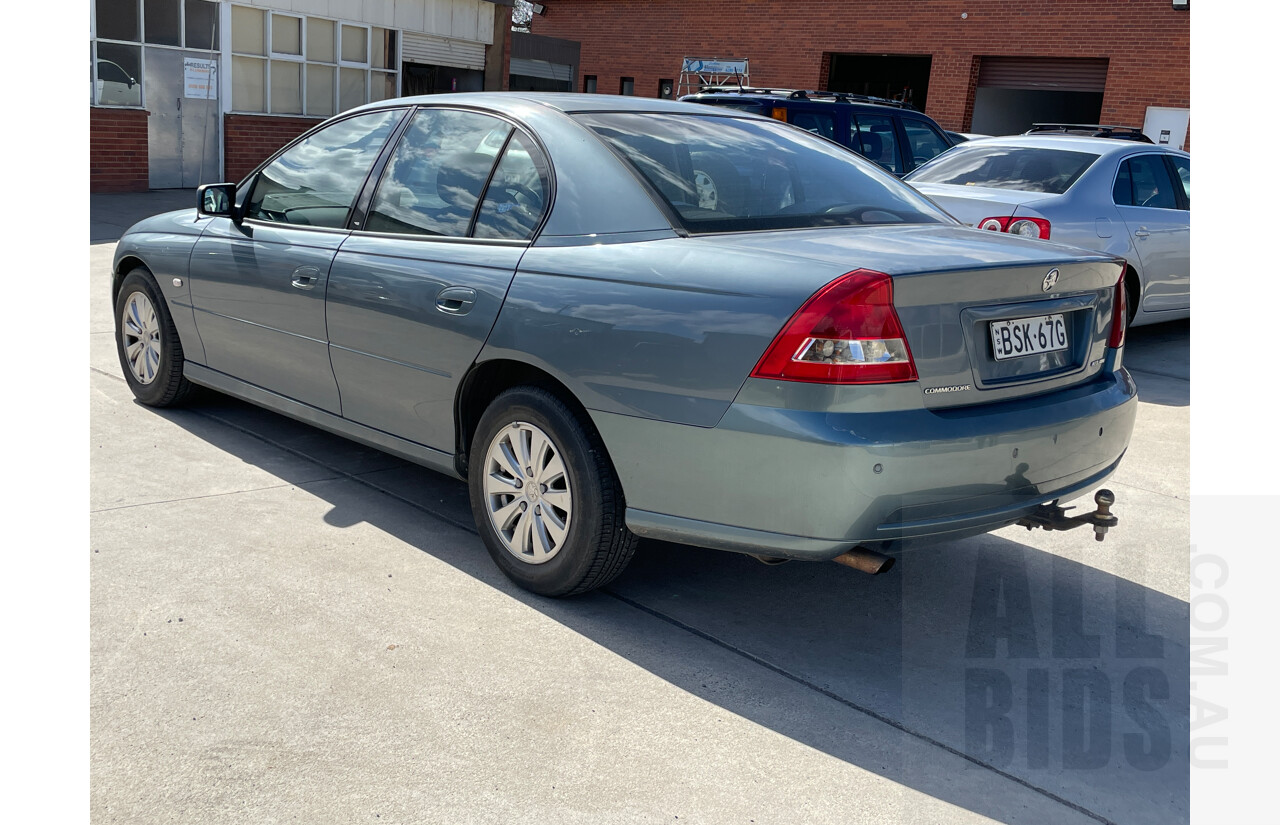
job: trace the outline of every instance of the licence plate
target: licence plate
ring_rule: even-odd
[[[994,321],[990,323],[990,333],[996,360],[1000,360],[1068,349],[1068,343],[1064,318],[1061,314],[1004,321]]]

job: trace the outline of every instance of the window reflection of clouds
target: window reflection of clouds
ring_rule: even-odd
[[[1100,156],[1093,153],[1044,148],[1010,147],[960,147],[909,177],[910,183],[931,183],[1042,192],[1062,195]]]
[[[474,203],[463,210],[437,190],[437,182],[444,164],[452,158],[477,153],[494,157],[511,130],[508,125],[492,117],[476,113],[453,110],[425,110],[418,112],[393,154],[378,190],[367,226],[372,231],[403,232],[453,236],[465,236]],[[481,176],[470,193],[476,200],[485,179]]]
[[[515,135],[495,173],[477,222],[475,236],[481,238],[525,240],[530,238],[547,207],[547,193],[533,156],[537,150],[528,145],[520,135]]]
[[[252,196],[247,216],[304,224],[337,227],[345,223],[345,211],[349,209],[366,175],[402,111],[389,111],[354,117],[325,128],[289,150],[264,170]],[[305,210],[318,208],[344,210],[342,214],[307,214]],[[296,211],[296,220],[289,214]]]

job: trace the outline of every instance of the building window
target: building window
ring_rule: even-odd
[[[141,107],[145,105],[143,79],[146,55],[140,46],[210,51],[219,49],[215,24],[218,8],[216,0],[93,0],[91,11],[90,72],[92,105]]]
[[[239,6],[232,6],[233,85],[231,111],[327,117],[369,102],[398,97],[400,84],[397,31],[353,23]]]
[[[597,76],[593,75],[584,75],[583,93],[597,93]]]
[[[628,77],[622,77],[620,84],[620,95],[630,96],[634,95],[634,78]]]

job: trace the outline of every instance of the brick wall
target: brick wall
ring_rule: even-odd
[[[596,74],[600,91],[617,90],[621,76],[634,77],[639,94],[654,95],[659,78],[677,76],[683,57],[749,58],[752,84],[797,88],[824,88],[830,53],[933,55],[926,112],[947,129],[969,131],[979,56],[1106,57],[1110,62],[1100,122],[1142,125],[1147,105],[1189,108],[1189,12],[1173,10],[1169,0],[1066,0],[1038,4],[1017,0],[934,0],[905,4],[897,0],[864,0],[857,3],[811,0],[737,0],[728,14],[725,5],[681,0],[558,0],[531,24],[535,34],[580,41],[582,48],[581,74]]]
[[[255,169],[260,163],[296,137],[321,122],[323,118],[314,118],[246,115],[242,114],[226,114],[224,118],[224,147],[225,177],[227,181],[236,182]]]
[[[149,170],[148,141],[148,112],[141,110],[91,107],[90,132],[90,192],[113,192],[144,191],[148,189]]]

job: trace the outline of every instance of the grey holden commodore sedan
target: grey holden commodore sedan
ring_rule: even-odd
[[[876,165],[803,131],[745,113],[666,101],[589,95],[479,93],[390,100],[349,111],[304,134],[239,183],[201,187],[196,208],[150,218],[129,229],[117,247],[112,285],[120,363],[134,395],[159,408],[188,400],[194,385],[212,388],[466,480],[479,533],[500,570],[526,589],[559,597],[600,587],[621,573],[641,536],[747,553],[765,560],[830,560],[877,571],[903,543],[972,535],[1014,523],[1057,529],[1091,523],[1099,539],[1116,520],[1102,491],[1097,512],[1068,518],[1058,503],[1087,493],[1112,473],[1129,445],[1137,389],[1123,367],[1122,259],[964,227]],[[698,192],[699,171],[713,165],[741,178],[712,208]]]

